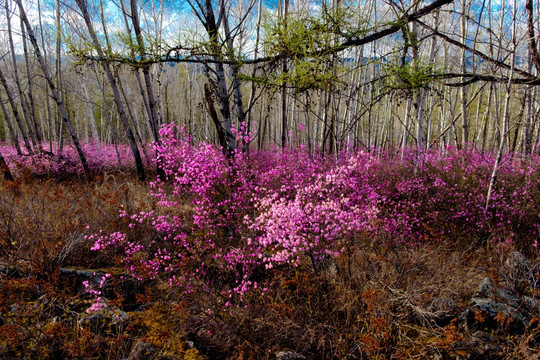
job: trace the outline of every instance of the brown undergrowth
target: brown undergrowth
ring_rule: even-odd
[[[488,327],[483,313],[474,314],[473,323],[462,320],[471,298],[484,277],[489,277],[496,286],[505,281],[502,271],[505,260],[514,249],[498,247],[492,244],[477,245],[477,239],[465,239],[460,243],[442,243],[413,248],[396,245],[388,246],[380,239],[362,239],[326,268],[315,272],[308,262],[298,267],[274,269],[271,274],[274,283],[265,295],[248,294],[242,307],[226,307],[222,298],[206,293],[183,296],[159,281],[141,283],[125,279],[117,253],[95,253],[85,236],[96,232],[131,231],[126,220],[117,215],[122,205],[129,214],[152,209],[155,205],[147,183],[138,183],[128,176],[104,174],[90,182],[31,180],[14,184],[0,183],[0,359],[120,359],[137,356],[136,349],[143,349],[148,359],[274,359],[285,356],[309,359],[449,359],[480,358],[488,353],[491,358],[534,359],[540,348],[539,313],[522,332],[513,330],[511,319],[502,313],[495,318],[495,327]],[[105,271],[113,273],[114,280],[106,291],[109,310],[96,317],[86,313],[89,303],[78,276],[88,278]],[[530,297],[537,300],[540,294],[529,286],[520,287]],[[151,238],[156,234],[144,229],[137,236]],[[534,263],[540,258],[538,253],[528,253],[527,257]]]

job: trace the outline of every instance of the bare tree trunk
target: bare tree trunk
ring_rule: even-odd
[[[41,149],[42,136],[41,135],[37,121],[37,119],[34,102],[33,82],[32,77],[32,73],[30,69],[30,64],[28,50],[26,40],[26,36],[24,28],[22,21],[21,22],[22,41],[23,47],[23,51],[25,60],[25,64],[27,80],[28,89],[29,111],[29,118],[31,122],[32,131],[35,135],[36,140],[38,148]]]
[[[516,121],[514,131],[514,135],[512,139],[512,143],[509,150],[513,155],[517,150],[519,142],[520,143],[519,139],[519,135],[521,127],[521,125],[524,121],[524,117],[526,116],[526,93],[525,95],[521,100],[521,107],[519,113],[517,117],[518,121]]]
[[[462,132],[462,141],[463,146],[467,146],[467,144],[469,137],[469,124],[467,112],[467,86],[461,86],[460,90],[462,125],[463,123]],[[463,43],[466,43],[467,27],[467,23],[466,16],[468,16],[467,7],[467,0],[461,0],[461,12],[462,12],[460,20],[460,31]],[[466,53],[465,49],[461,49],[461,71],[463,74],[466,73]]]
[[[484,93],[483,89],[482,89],[479,95],[479,97],[477,103],[475,118],[475,129],[474,133],[472,137],[474,139],[478,139],[480,131],[480,121],[481,117],[480,115],[483,101]]]
[[[0,104],[4,117],[6,124],[8,127],[11,139],[12,142],[16,150],[18,155],[22,155],[22,152],[19,143],[17,134],[12,125],[9,114],[5,106],[3,99],[0,98]]]
[[[403,126],[403,130],[401,144],[401,158],[403,161],[404,154],[407,144],[407,139],[409,135],[409,126],[411,115],[413,104],[413,95],[411,94],[408,98],[407,100]]]
[[[132,111],[130,106],[126,107],[127,111],[128,121],[131,119],[134,129],[134,133],[141,147],[146,160],[149,164],[149,158],[146,150],[145,143],[142,136],[140,131],[137,128],[137,120]],[[124,102],[128,105],[129,101],[124,89],[123,82],[119,76],[118,79],[118,86]],[[134,74],[138,77],[138,72]],[[159,174],[162,175],[164,174]]]
[[[413,108],[416,96],[416,88],[411,88],[408,92],[407,97],[407,101],[405,113],[405,117],[403,125],[403,131],[401,145],[401,160],[403,160],[408,140],[409,134],[411,133],[409,127],[410,127],[411,115]],[[413,60],[418,54],[418,49],[415,43],[416,39],[416,35],[413,28],[409,29],[409,25],[407,23],[406,28],[402,29],[405,44],[401,58],[401,65],[404,66],[406,65],[406,61],[408,50],[412,45],[413,48]],[[413,67],[417,65],[413,63]]]
[[[222,117],[223,129],[227,146],[226,151],[228,155],[232,155],[236,147],[234,135],[232,133],[232,123],[229,98],[225,75],[224,64],[220,62],[215,63],[215,71],[217,80],[214,86],[214,91],[218,98],[220,105],[220,110]],[[218,32],[218,27],[214,15],[211,2],[210,0],[205,0],[206,9],[208,17],[207,30],[211,43],[215,50],[218,61],[222,57],[221,45],[219,45]]]
[[[214,100],[212,96],[212,92],[209,84],[205,84],[205,98],[208,108],[209,115],[213,122],[215,126],[219,142],[221,146],[225,149],[227,148],[227,142],[226,133],[223,128],[215,109]]]
[[[288,128],[287,121],[287,94],[286,83],[284,82],[281,87],[281,147],[284,148],[287,146],[287,132]],[[284,0],[283,7],[283,19],[284,33],[287,33],[287,27],[289,3],[289,0]],[[286,74],[288,71],[288,67],[287,60],[285,57],[282,62],[282,74]]]
[[[481,148],[483,152],[486,148],[486,144],[489,130],[489,124],[490,114],[492,106],[491,106],[493,95],[494,90],[493,88],[493,84],[490,84],[489,93],[488,91],[487,107],[486,105],[487,111],[484,113],[483,118],[483,128],[481,136]]]
[[[16,55],[14,45],[12,28],[11,27],[11,17],[8,0],[6,0],[4,5],[5,5],[6,20],[9,44],[13,69],[13,75],[17,90],[18,95],[23,113],[24,120],[28,128],[28,132],[30,136],[30,140],[35,144],[35,140],[32,135],[32,130],[30,126],[28,111],[21,85],[18,71]],[[15,117],[23,138],[25,141],[25,145],[29,153],[33,153],[32,147],[28,141],[27,135],[27,131],[24,126],[18,113]],[[17,106],[14,98],[11,94],[11,100],[9,100],[15,115],[15,110]],[[5,84],[6,92],[10,93],[9,91]],[[8,93],[8,100],[10,96]]]
[[[334,125],[330,123],[330,116],[329,112],[331,96],[330,92],[326,89],[323,93],[324,98],[321,102],[323,105],[323,129],[321,150],[324,156],[327,151],[327,144],[330,143],[328,147],[330,155],[332,152],[332,138],[333,132],[332,125]]]
[[[513,12],[512,43],[511,68],[506,88],[506,92],[504,108],[504,112],[502,120],[502,127],[500,137],[500,142],[499,147],[490,178],[486,198],[485,210],[487,211],[493,194],[493,189],[497,178],[497,174],[502,158],[504,152],[507,134],[508,131],[510,104],[512,81],[514,77],[514,69],[516,60],[516,26],[517,0],[513,0]]]
[[[254,61],[258,58],[259,45],[260,37],[260,33],[262,14],[262,4],[263,0],[258,0],[257,17],[256,31],[256,35],[254,49]],[[248,103],[248,112],[247,116],[246,125],[247,133],[250,133],[253,120],[252,119],[252,115],[253,113],[252,108],[255,102],[255,82],[251,81],[250,96]],[[255,78],[257,70],[257,65],[254,63],[251,75],[252,78]],[[249,143],[244,142],[243,147],[243,152],[249,152]]]
[[[236,59],[232,58],[234,63],[230,66],[230,72],[232,80],[233,92],[235,107],[236,109],[238,122],[240,126],[245,126],[246,116],[243,104],[241,90],[241,83],[239,78],[240,70],[240,66],[234,60]],[[220,0],[223,14],[223,19],[225,35],[227,40],[228,52],[232,55],[234,53],[234,49],[233,38],[229,26],[228,12],[225,7],[224,0]],[[244,142],[243,150],[246,145]]]
[[[150,131],[152,141],[157,141],[156,132],[157,127],[152,109],[150,103],[148,94],[143,85],[140,76],[139,68],[134,68],[133,71],[144,108],[148,117],[148,121],[146,123]],[[120,4],[122,11],[127,33],[129,34],[130,41],[133,41],[131,37],[131,28],[130,23],[128,20],[128,12],[123,0],[120,0]],[[136,0],[130,0],[131,2],[131,6],[135,6],[135,11],[137,16],[136,19],[132,18],[131,25],[136,21],[139,25],[138,14],[136,7]],[[130,54],[132,58],[137,58],[133,45],[130,49]],[[127,108],[128,114],[135,124],[136,119],[132,115],[129,107]],[[127,100],[121,84],[119,84],[124,100]],[[145,58],[144,49],[140,49],[139,45],[139,53],[142,53],[143,58]],[[102,11],[102,23],[105,28],[105,21],[103,17],[103,9]],[[144,45],[142,38],[140,42]],[[135,40],[139,43],[139,39]],[[140,31],[140,25],[139,27],[139,33]],[[111,51],[110,47],[108,51]],[[135,4],[132,3],[135,1]],[[135,131],[136,135],[137,131]]]
[[[148,116],[148,120],[146,123],[151,134],[150,139],[155,142],[160,143],[159,132],[160,115],[157,108],[158,107],[154,93],[154,86],[150,74],[150,65],[147,65],[142,68],[143,77],[146,84],[144,88],[140,76],[139,68],[134,68],[133,70],[144,107]],[[134,58],[138,56],[142,61],[146,60],[146,52],[140,24],[139,15],[137,5],[137,0],[130,0],[130,14],[128,14],[123,0],[120,3],[122,10],[126,29],[131,40],[131,28],[128,21],[128,15],[131,19],[131,23],[135,32],[136,41],[137,43],[134,49],[133,45],[130,49],[131,56]],[[148,161],[148,156],[145,145],[146,138],[140,129],[137,118],[134,115],[130,106],[127,106],[128,123],[130,118],[133,128],[134,134],[139,143],[142,148],[146,160]],[[127,97],[120,76],[117,80],[120,92],[125,103],[130,104]],[[165,176],[158,162],[157,167],[158,175]],[[104,27],[106,26],[103,16],[103,9],[102,11],[102,22]],[[137,48],[139,55],[134,54]]]
[[[46,93],[44,101],[46,109],[45,108],[40,116],[41,131],[39,133],[41,136],[41,141],[46,141],[47,136],[45,136],[45,119],[47,119],[47,123],[49,142],[49,152],[53,153],[52,152],[52,140],[51,125],[50,127],[52,117],[49,116],[50,112],[50,101],[49,90],[46,86],[45,91]],[[37,2],[39,25],[40,34],[41,42],[41,46],[43,50],[43,56],[46,60],[47,63],[49,63],[47,52],[45,44],[44,28],[42,18],[41,0],[38,0]]]
[[[528,71],[532,73],[532,64],[535,64],[535,75],[540,71],[540,56],[536,39],[536,35],[534,25],[535,20],[534,17],[534,5],[533,0],[526,0],[525,7],[527,14],[527,26],[529,46],[528,47]],[[532,136],[533,136],[531,127],[532,123],[533,112],[531,88],[528,88],[525,93],[527,105],[524,134],[524,155],[530,155],[532,148]]]
[[[422,131],[424,120],[425,104],[428,93],[428,89],[423,89],[418,105],[417,114],[417,122],[418,126],[417,131],[417,144],[419,149],[426,148],[423,144],[423,136]],[[436,37],[432,37],[430,47],[429,57],[428,61],[431,65],[435,59],[436,43]],[[439,11],[435,11],[434,28],[438,30],[439,24]],[[426,144],[429,144],[429,132],[428,130],[427,139]]]
[[[528,88],[525,95],[526,97],[526,109],[525,118],[524,141],[524,145],[523,152],[526,157],[531,154],[532,147],[533,129],[533,120],[534,114],[532,102],[532,89]]]
[[[145,174],[143,162],[131,128],[128,122],[125,110],[117,84],[108,63],[102,63],[105,72],[109,83],[113,91],[114,98],[117,108],[119,117],[126,132],[135,163],[136,169],[138,176],[142,182],[145,178]],[[92,25],[85,0],[75,0],[85,21],[87,28],[92,39],[93,44],[100,57],[103,58],[104,54],[103,50]]]
[[[96,120],[94,114],[94,104],[90,96],[87,85],[89,77],[85,72],[82,72],[80,76],[81,76],[81,82],[80,82],[84,98],[83,101],[83,105],[86,116],[89,123],[94,145],[99,152],[101,148],[100,142],[100,138],[98,132]]]
[[[0,69],[0,81],[5,90],[16,122],[23,138],[25,146],[28,152],[32,155],[32,148],[20,116],[17,105],[12,94],[2,70]]]
[[[13,181],[14,179],[4,158],[0,151],[0,170],[3,174],[5,180],[8,181]]]
[[[42,57],[41,52],[33,31],[31,24],[30,24],[20,0],[15,0],[19,7],[22,20],[25,26],[30,40],[34,48],[34,51],[42,70],[44,77],[50,88],[52,95],[58,106],[63,122],[71,135],[72,141],[75,147],[86,175],[90,177],[90,173],[85,156],[76,134],[72,126],[70,119],[63,102],[60,98],[52,79],[47,65],[44,58]]]
[[[62,67],[61,44],[61,34],[60,11],[60,0],[56,0],[55,2],[56,18],[55,16],[56,26],[56,59],[55,63],[56,71],[56,85],[58,90],[59,96],[62,101],[65,101],[65,94],[63,90],[62,81]],[[58,143],[59,148],[58,151],[60,155],[63,150],[63,122],[59,120]]]
[[[158,128],[159,120],[157,111],[153,85],[150,75],[150,70],[149,66],[144,66],[142,69],[146,87],[146,92],[150,113],[150,119],[149,117],[152,132],[153,140],[154,141],[159,143],[159,130]],[[139,20],[137,5],[137,0],[130,0],[131,8],[131,18],[139,51],[139,55],[142,61],[146,60],[145,47]]]

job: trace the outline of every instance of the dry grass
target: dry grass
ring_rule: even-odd
[[[149,195],[148,185],[134,182],[128,177],[111,176],[106,174],[90,182],[75,182],[71,181],[57,182],[53,180],[33,182],[22,182],[14,184],[0,183],[0,248],[2,260],[12,265],[16,263],[19,270],[45,274],[50,273],[60,266],[96,267],[105,261],[110,266],[110,259],[105,259],[97,253],[89,253],[92,244],[85,240],[85,235],[89,235],[99,229],[108,232],[128,229],[126,222],[119,218],[118,213],[122,205],[129,212],[152,209],[155,200]]]
[[[482,345],[470,341],[475,330],[464,328],[455,320],[466,308],[481,279],[488,276],[496,282],[501,280],[500,269],[511,248],[497,248],[490,245],[465,247],[466,240],[459,245],[443,243],[414,248],[386,245],[383,240],[365,239],[354,246],[354,251],[335,260],[338,271],[325,271],[317,275],[307,263],[299,268],[280,268],[273,273],[275,284],[265,296],[253,295],[246,299],[246,307],[226,308],[221,298],[208,294],[197,294],[191,298],[182,297],[159,282],[130,285],[118,282],[117,289],[109,290],[112,303],[125,311],[144,305],[136,312],[131,312],[129,325],[122,329],[111,328],[106,332],[97,333],[79,321],[89,303],[79,287],[68,285],[59,272],[60,266],[98,269],[118,267],[119,254],[89,251],[92,244],[84,237],[101,229],[105,232],[130,231],[126,220],[117,216],[122,204],[129,213],[152,209],[155,205],[147,184],[134,181],[128,176],[104,175],[91,182],[67,181],[62,182],[33,180],[16,184],[0,183],[0,340],[0,358],[57,359],[119,359],[127,356],[133,347],[142,340],[157,349],[156,358],[201,358],[201,353],[209,359],[274,359],[277,351],[290,350],[311,359],[454,359],[475,355]],[[540,332],[536,326],[521,334],[493,332],[493,343],[504,349],[499,358],[533,358],[540,345]],[[149,231],[131,235],[150,238],[154,235]],[[447,312],[443,317],[436,313],[442,309]],[[539,254],[528,254],[534,262]],[[190,348],[188,340],[192,341],[197,350]]]

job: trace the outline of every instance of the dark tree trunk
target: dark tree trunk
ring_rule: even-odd
[[[0,170],[3,174],[5,180],[9,181],[13,181],[14,179],[4,158],[0,152]]]

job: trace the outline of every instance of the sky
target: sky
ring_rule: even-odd
[[[163,40],[170,46],[176,45],[180,42],[189,43],[189,40],[203,41],[206,37],[205,31],[202,25],[194,15],[186,0],[164,0],[165,13],[160,17]],[[42,24],[50,31],[46,34],[54,41],[56,28],[55,23],[55,0],[22,0],[29,17],[34,24],[38,25],[38,1],[41,6]],[[114,37],[126,31],[123,19],[120,13],[119,0],[104,0],[105,9],[109,34]],[[66,11],[64,6],[62,13],[66,31],[64,41],[71,38],[70,33],[78,31],[83,31],[84,27],[73,16],[73,12]],[[3,7],[5,1],[9,1],[12,10],[16,9],[13,0],[0,0],[2,7],[0,15],[0,42],[1,56],[7,52],[6,22]],[[153,0],[145,0],[146,11],[141,11],[141,20],[150,38],[155,38],[156,31],[153,26],[152,15],[149,10]],[[253,25],[256,19],[256,12],[257,6],[254,6],[250,20],[251,26],[243,34],[244,50],[247,54],[253,47],[255,36]],[[299,0],[291,2],[291,9],[302,7],[301,4],[307,4],[307,8],[314,12],[320,9],[320,0]],[[19,18],[15,15],[12,20],[12,25],[15,36],[16,52],[21,52]],[[270,14],[275,13],[278,5],[278,0],[262,0],[265,11]],[[245,10],[247,2],[259,0],[235,0],[231,6],[233,14],[240,14],[241,4]],[[388,11],[388,7],[383,0],[378,0],[377,8],[379,20],[384,17],[381,13]],[[490,0],[495,11],[500,10],[501,0]],[[483,0],[473,0],[472,8],[480,9]],[[455,0],[453,6],[459,11],[459,0]],[[89,0],[95,5],[99,4],[98,0]],[[360,4],[366,4],[368,1],[360,1]],[[509,5],[513,0],[505,1]],[[230,21],[234,23],[234,17],[231,17]],[[101,27],[96,25],[98,33]],[[74,7],[73,0],[68,0]],[[154,3],[157,7],[161,3]],[[523,0],[518,0],[521,5]],[[494,23],[495,29],[498,23]],[[506,16],[512,12],[508,11]],[[52,47],[54,42],[50,41]]]

